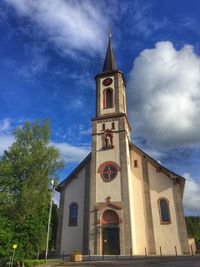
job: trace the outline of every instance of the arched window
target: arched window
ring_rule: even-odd
[[[104,108],[112,108],[113,106],[113,90],[110,88],[106,88],[108,89],[105,89],[103,94],[104,96]]]
[[[171,223],[170,213],[169,206],[169,201],[167,199],[163,198],[161,198],[161,200],[160,198],[158,202],[159,204],[160,216],[161,224],[167,224]]]
[[[78,222],[78,204],[76,203],[71,203],[69,207],[69,226],[77,226]]]

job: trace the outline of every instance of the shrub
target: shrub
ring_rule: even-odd
[[[24,263],[25,267],[33,267],[33,266],[45,264],[45,260],[25,260]]]

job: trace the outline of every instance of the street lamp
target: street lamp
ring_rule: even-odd
[[[49,214],[48,221],[47,236],[46,243],[45,258],[46,262],[47,262],[48,254],[48,245],[49,241],[50,227],[51,220],[52,208],[52,202],[53,202],[52,200],[54,192],[55,187],[54,182],[55,182],[54,179],[51,179],[50,182],[50,195],[51,193],[50,198]]]

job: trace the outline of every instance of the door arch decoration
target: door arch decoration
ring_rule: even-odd
[[[109,210],[111,209],[104,211],[103,215],[102,213],[101,221],[101,225],[112,224],[119,224],[119,217],[117,213],[113,210]]]

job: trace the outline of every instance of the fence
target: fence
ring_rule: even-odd
[[[157,254],[148,254],[147,248],[145,246],[144,250],[144,254],[140,255],[134,255],[133,252],[132,248],[130,248],[129,253],[129,255],[103,255],[105,254],[99,255],[92,255],[90,251],[90,249],[87,254],[82,254],[83,256],[83,261],[92,261],[113,260],[123,259],[126,260],[136,258],[152,257],[156,257],[175,256],[183,256],[179,254],[176,246],[174,246],[174,253],[173,255],[165,254],[165,252],[164,250],[160,245],[159,249],[159,253]],[[62,255],[62,259],[64,260],[68,260],[70,259],[70,255],[69,254],[65,254],[65,252],[63,252]],[[190,254],[188,254],[188,256],[190,255],[194,256],[195,254],[195,252],[193,250],[192,245],[190,248]]]

